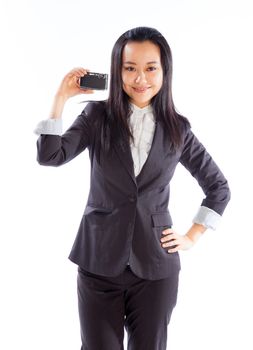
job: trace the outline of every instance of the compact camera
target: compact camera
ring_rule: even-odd
[[[91,72],[87,72],[84,76],[80,78],[80,87],[85,89],[100,90],[106,90],[108,85],[108,74],[99,73]]]

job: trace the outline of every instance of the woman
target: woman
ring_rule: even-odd
[[[91,163],[90,190],[84,213],[69,259],[78,265],[78,299],[82,344],[82,350],[114,350],[123,349],[124,326],[128,335],[128,350],[166,350],[167,329],[173,309],[176,304],[180,266],[179,251],[191,248],[208,228],[215,229],[230,198],[230,192],[226,179],[207,151],[192,132],[188,120],[175,111],[171,92],[172,60],[170,48],[164,37],[155,28],[139,27],[125,32],[116,42],[112,51],[110,88],[108,100],[90,102],[68,130],[62,136],[61,127],[61,117],[65,102],[72,96],[83,93],[88,94],[94,91],[80,89],[79,81],[88,71],[77,67],[65,76],[56,94],[49,119],[41,122],[35,131],[40,135],[37,143],[38,151],[38,162],[43,165],[58,166],[70,161],[88,147]],[[189,230],[182,236],[172,229],[172,220],[168,209],[170,181],[179,162],[183,164],[196,179],[204,192],[205,196]]]

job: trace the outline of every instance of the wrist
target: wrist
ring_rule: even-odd
[[[64,94],[61,92],[57,92],[54,97],[55,104],[56,103],[64,103],[68,100],[69,96],[65,94]]]
[[[62,117],[63,110],[66,102],[68,98],[67,96],[59,93],[57,93],[54,98],[53,103],[49,117],[53,119],[58,119]]]
[[[198,240],[203,234],[206,230],[206,227],[200,224],[195,224],[197,223],[193,224],[189,231],[184,235],[189,238],[192,242],[196,243]]]

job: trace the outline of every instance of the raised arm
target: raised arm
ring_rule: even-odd
[[[62,135],[62,114],[66,101],[73,96],[80,94],[88,94],[93,93],[93,90],[87,90],[81,89],[79,83],[80,77],[86,74],[87,70],[80,68],[73,68],[63,79],[56,93],[53,101],[51,110],[49,114],[49,118],[40,122],[34,132],[40,136],[37,142],[37,160],[41,165],[58,166],[71,160],[88,146],[90,139],[90,124],[88,116],[84,110],[78,118],[74,122],[70,128]]]

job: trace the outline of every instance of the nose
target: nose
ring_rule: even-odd
[[[135,79],[135,83],[139,84],[143,82],[147,82],[146,77],[144,72],[139,72],[136,77]]]

